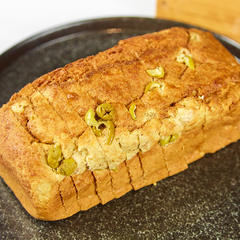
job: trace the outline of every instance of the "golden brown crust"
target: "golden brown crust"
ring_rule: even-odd
[[[81,210],[86,210],[100,203],[104,204],[114,198],[120,197],[132,189],[138,189],[156,182],[186,169],[189,163],[195,161],[206,153],[214,152],[239,138],[240,94],[240,67],[233,56],[209,33],[194,29],[172,28],[163,31],[123,40],[112,48],[93,56],[78,60],[39,78],[12,96],[9,102],[0,109],[0,173],[30,214],[39,219],[46,220],[56,220],[68,217]],[[111,145],[107,144],[108,128],[103,128],[101,136],[95,136],[91,127],[87,125],[84,118],[87,111],[91,108],[95,110],[98,105],[105,102],[112,103],[117,113],[112,121],[115,127],[115,136]],[[69,176],[60,175],[47,164],[48,150],[58,143],[62,150],[62,159],[73,158],[77,164],[75,172]],[[183,62],[178,60],[181,54],[190,55],[196,68],[192,69]],[[146,71],[162,67],[165,73],[162,78],[151,77]],[[153,81],[158,82],[160,86],[145,92],[146,86]],[[132,103],[136,105],[135,120],[128,111]],[[174,136],[176,140],[160,145],[161,141]]]
[[[82,211],[87,210],[92,207],[100,203],[100,200],[96,192],[96,188],[94,180],[94,178],[91,171],[87,170],[81,174],[77,174],[72,176],[73,181],[78,195],[78,202],[80,206]]]
[[[104,169],[102,170],[97,170],[93,171],[94,176],[96,181],[96,190],[100,199],[102,204],[104,204],[110,201],[115,198],[114,193],[112,188],[111,175],[109,169]]]
[[[36,218],[44,220],[55,220],[66,217],[66,213],[63,207],[59,191],[59,183],[61,180],[61,176],[56,176],[48,166],[42,163],[43,157],[41,152],[34,140],[19,123],[9,108],[6,105],[1,108],[0,120],[1,124],[0,129],[2,151],[1,154],[1,175],[7,183],[11,186],[13,190],[28,212]],[[47,174],[48,178],[44,178]]]
[[[142,175],[143,177],[143,172],[139,158],[136,154],[134,157],[126,161],[126,163],[128,170],[131,181],[132,187],[133,185],[134,191],[142,187],[138,186],[143,184],[143,180]],[[141,182],[142,184],[139,183]]]
[[[76,189],[73,182],[72,178],[70,176],[66,176],[60,183],[60,187],[59,189],[63,204],[65,210],[67,215],[70,216],[81,210],[81,208],[78,202],[77,194]]]
[[[143,170],[143,176],[145,184],[145,185],[149,185],[155,183],[168,176],[168,171],[167,169],[165,160],[162,147],[158,144],[156,144],[149,151],[142,153],[144,152],[139,151],[139,156]]]

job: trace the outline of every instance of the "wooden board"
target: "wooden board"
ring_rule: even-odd
[[[239,42],[240,42],[240,0],[157,0],[157,8],[156,17],[159,18],[177,21],[195,25],[215,32],[229,37]]]

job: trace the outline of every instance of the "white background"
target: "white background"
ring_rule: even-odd
[[[74,22],[91,19],[107,17],[137,16],[138,17],[155,17],[156,13],[156,0],[79,0],[42,0],[38,1],[34,0],[0,0],[0,54],[1,54],[16,44],[40,32],[59,26]]]

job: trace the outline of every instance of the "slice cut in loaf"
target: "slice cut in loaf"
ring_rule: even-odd
[[[187,169],[188,164],[202,157],[207,153],[213,153],[240,138],[240,67],[235,58],[209,33],[194,29],[175,28],[173,28],[120,41],[118,45],[96,55],[79,60],[45,75],[28,84],[11,98],[0,110],[0,174],[29,213],[37,219],[53,221],[69,217],[77,212],[86,210],[100,203],[104,204],[115,198],[119,198],[133,189],[136,190]]]

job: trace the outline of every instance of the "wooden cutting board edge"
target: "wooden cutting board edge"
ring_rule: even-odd
[[[158,18],[176,21],[194,25],[200,27],[204,28],[208,30],[213,31],[219,34],[227,36],[240,43],[240,1],[238,0],[179,0],[157,0],[156,18]]]

